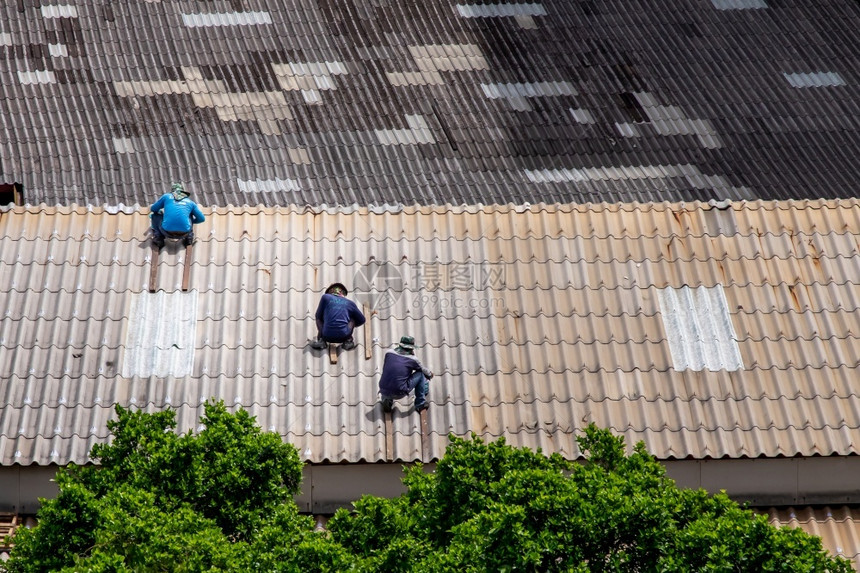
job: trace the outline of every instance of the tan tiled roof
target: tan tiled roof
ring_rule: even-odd
[[[384,350],[406,332],[416,337],[419,357],[434,371],[426,441],[409,399],[401,401],[393,418],[393,460],[429,460],[443,455],[448,433],[482,435],[578,458],[575,434],[590,421],[622,433],[630,443],[641,440],[660,458],[860,454],[860,401],[854,388],[860,364],[860,254],[860,201],[835,201],[461,207],[351,208],[327,209],[226,207],[207,211],[193,253],[190,300],[196,310],[188,343],[180,338],[176,351],[189,361],[190,375],[177,376],[179,362],[131,363],[139,342],[130,335],[149,319],[129,314],[136,297],[179,296],[184,253],[166,248],[159,260],[159,295],[146,295],[150,272],[147,208],[29,207],[0,212],[0,400],[0,460],[5,464],[85,462],[91,445],[108,438],[105,424],[115,403],[153,410],[174,406],[182,430],[194,428],[203,403],[212,396],[249,409],[264,428],[278,431],[312,461],[387,460],[385,430],[375,389]],[[738,355],[685,356],[670,348],[671,337],[702,336],[695,325],[670,333],[660,288],[709,287],[725,304]],[[358,350],[341,354],[337,365],[306,346],[314,331],[313,314],[322,291],[334,280],[348,284],[353,298],[378,308],[372,319],[373,357],[365,360],[361,331]],[[685,360],[711,369],[674,369]],[[387,288],[394,301],[377,297]]]
[[[770,523],[783,526],[798,527],[811,534],[821,537],[823,546],[831,554],[845,557],[852,560],[855,568],[860,566],[860,510],[847,506],[841,507],[823,507],[819,508],[807,507],[772,508],[756,511],[768,515]]]

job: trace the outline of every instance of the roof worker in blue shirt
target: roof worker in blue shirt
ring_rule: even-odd
[[[413,389],[415,393],[415,411],[420,412],[429,406],[426,399],[429,392],[429,379],[433,377],[433,373],[419,362],[414,355],[414,338],[410,336],[403,336],[395,349],[389,351],[385,354],[382,373],[379,382],[379,391],[382,397],[382,407],[384,412],[391,412],[393,408],[393,401],[408,395]]]
[[[366,320],[364,315],[353,301],[346,298],[348,291],[342,283],[334,283],[328,287],[321,299],[315,314],[318,336],[311,344],[311,348],[320,349],[326,348],[327,343],[341,343],[344,350],[351,350],[357,346],[353,338],[353,331],[355,327],[363,325]]]
[[[185,245],[191,245],[194,240],[192,225],[205,221],[205,216],[195,202],[189,198],[190,193],[186,191],[181,183],[174,183],[170,192],[159,198],[150,208],[150,212],[153,244],[160,249],[164,245],[166,236],[177,239],[183,239]]]

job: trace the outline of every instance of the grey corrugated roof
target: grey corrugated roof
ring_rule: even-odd
[[[721,10],[734,10],[757,9],[764,9],[769,7],[765,0],[711,0],[711,2],[716,9]]]
[[[860,366],[859,202],[814,201],[671,204],[348,208],[208,208],[193,253],[190,293],[180,292],[184,253],[166,249],[159,259],[158,293],[148,294],[150,263],[146,208],[31,207],[0,211],[0,378],[0,462],[7,464],[86,462],[91,445],[105,440],[113,403],[155,411],[176,407],[180,430],[195,429],[204,402],[213,397],[249,410],[263,427],[280,433],[312,461],[432,460],[443,454],[448,434],[476,434],[577,458],[576,434],[591,420],[626,436],[629,445],[641,439],[661,459],[860,454],[860,403],[855,386]],[[425,439],[409,398],[397,404],[389,443],[375,389],[385,349],[407,332],[417,338],[419,355],[434,371]],[[315,330],[313,314],[322,291],[333,281],[346,282],[355,300],[373,305],[371,359],[365,360],[363,331],[358,351],[342,352],[336,366],[306,345]],[[186,322],[172,315],[184,307]]]
[[[145,204],[175,180],[183,180],[205,204],[456,204],[606,202],[847,197],[856,195],[858,133],[860,5],[851,0],[816,2],[610,0],[470,3],[451,0],[347,4],[333,0],[246,0],[228,3],[150,2],[49,4],[27,1],[0,4],[0,182],[23,182],[26,199],[33,204]]]

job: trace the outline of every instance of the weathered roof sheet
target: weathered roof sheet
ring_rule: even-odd
[[[755,511],[767,514],[771,524],[793,527],[798,527],[811,534],[821,537],[823,546],[830,554],[845,557],[852,560],[855,568],[860,567],[860,515],[857,508],[844,506],[840,507],[804,507],[770,508]]]
[[[207,204],[438,204],[668,201],[852,197],[856,194],[858,131],[860,7],[855,1],[672,0],[496,2],[342,2],[330,0],[233,0],[203,4],[191,2],[42,3],[23,0],[0,3],[0,182],[22,182],[28,202],[55,204],[145,203],[180,179]]]
[[[579,457],[574,435],[591,420],[625,435],[630,444],[642,439],[658,458],[859,454],[860,402],[855,388],[860,362],[860,288],[858,284],[860,201],[821,201],[663,204],[309,209],[289,207],[208,209],[193,252],[190,293],[180,292],[184,252],[161,251],[157,294],[148,293],[150,251],[145,208],[39,207],[0,211],[0,390],[0,461],[5,464],[85,462],[91,445],[104,440],[113,403],[153,410],[176,407],[180,429],[194,428],[204,402],[213,397],[248,408],[263,427],[280,433],[312,461],[386,460],[386,438],[375,387],[384,350],[406,333],[416,336],[419,357],[439,374],[432,381],[429,433],[423,445],[418,419],[406,398],[395,411],[393,454],[395,460],[428,460],[442,456],[449,433],[505,437],[512,443]],[[373,358],[366,361],[362,349],[342,354],[336,366],[306,345],[315,331],[313,314],[322,291],[334,280],[348,284],[353,298],[378,310],[372,318]],[[697,300],[728,327],[710,329]],[[665,306],[660,292],[689,298],[689,305]],[[670,345],[668,323],[678,342]]]

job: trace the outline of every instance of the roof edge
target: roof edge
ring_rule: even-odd
[[[655,211],[745,210],[772,209],[794,210],[799,209],[832,209],[858,206],[860,198],[839,199],[765,200],[671,202],[631,203],[532,203],[481,204],[405,204],[360,205],[356,203],[348,205],[302,205],[292,204],[280,206],[248,205],[200,206],[205,210],[218,213],[239,209],[248,212],[281,212],[343,214],[363,213],[372,214],[413,214],[418,212],[447,213],[457,214],[481,212],[485,213],[566,212],[608,211],[612,212]],[[103,204],[99,205],[71,203],[67,205],[39,203],[20,206],[10,204],[0,207],[0,213],[15,212],[36,213],[47,210],[57,211],[63,213],[133,214],[149,209],[148,205]]]

